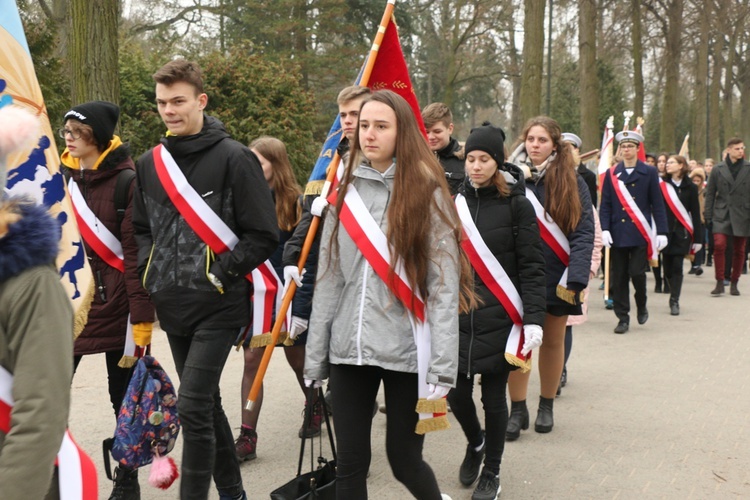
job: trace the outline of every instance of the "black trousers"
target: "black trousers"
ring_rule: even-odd
[[[484,462],[485,468],[498,475],[504,450],[505,436],[508,420],[508,410],[506,396],[507,381],[510,370],[504,362],[505,369],[500,373],[482,374],[481,397],[485,418],[486,448]],[[450,391],[448,398],[452,412],[460,424],[470,446],[475,447],[480,446],[482,441],[481,426],[473,399],[474,377],[468,378],[466,374],[459,373],[455,388]]]
[[[339,365],[331,364],[330,369],[330,381],[334,388],[331,393],[335,410],[334,427],[337,444],[337,481],[336,498],[364,500],[368,498],[366,481],[371,459],[371,445],[372,409],[381,381],[384,385],[385,401],[387,409],[386,438],[386,452],[394,477],[406,486],[414,497],[421,500],[439,500],[441,496],[434,473],[422,456],[424,436],[415,433],[418,416],[415,410],[418,397],[417,374],[392,371],[372,366]]]
[[[679,302],[683,280],[683,271],[684,255],[663,255],[663,265],[665,278],[669,284],[670,288],[670,304]]]
[[[630,303],[629,292],[629,282],[633,281],[635,303],[638,311],[645,309],[647,301],[646,288],[646,273],[648,268],[647,249],[646,245],[637,247],[611,247],[611,265],[612,295],[614,311],[619,321],[629,322]]]
[[[118,364],[123,354],[122,350],[110,351],[105,353],[107,374],[108,378],[108,388],[110,400],[116,417],[118,416],[119,410],[130,380],[131,368],[120,368]],[[83,356],[81,354],[74,357],[74,374]]]

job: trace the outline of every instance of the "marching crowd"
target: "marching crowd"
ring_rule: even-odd
[[[203,112],[208,103],[200,68],[193,62],[175,59],[154,73],[157,109],[168,131],[154,148],[133,161],[127,144],[114,134],[120,109],[102,100],[80,104],[65,113],[59,135],[65,142],[62,164],[94,279],[87,322],[73,343],[64,335],[41,342],[39,331],[74,322],[51,265],[58,227],[43,212],[17,199],[2,199],[0,216],[0,365],[14,375],[8,384],[16,403],[8,412],[11,431],[0,427],[0,490],[5,498],[43,498],[50,485],[69,400],[69,381],[83,355],[105,352],[109,395],[117,416],[133,363],[149,345],[156,316],[166,333],[180,382],[177,405],[183,430],[180,498],[207,499],[212,479],[221,499],[246,499],[239,463],[255,458],[258,439],[273,440],[258,429],[263,389],[251,410],[243,410],[239,435],[235,437],[222,405],[218,384],[232,345],[243,345],[242,406],[255,379],[279,294],[292,280],[298,286],[280,345],[303,393],[328,385],[325,397],[333,417],[337,451],[336,498],[366,499],[372,424],[381,383],[385,399],[387,456],[395,477],[416,499],[447,499],[422,452],[425,433],[444,428],[449,406],[467,439],[466,453],[457,464],[458,478],[476,500],[498,499],[504,442],[518,439],[531,423],[526,397],[533,354],[539,372],[540,396],[533,430],[546,434],[554,429],[554,400],[564,385],[574,326],[584,321],[591,282],[603,271],[619,335],[630,330],[630,282],[633,286],[638,325],[648,321],[646,272],[652,267],[658,293],[667,293],[670,313],[678,316],[685,258],[691,261],[689,275],[714,265],[716,284],[710,295],[739,295],[738,280],[747,267],[746,237],[750,235],[750,169],[741,139],[730,139],[722,161],[691,165],[684,156],[665,154],[637,158],[643,136],[630,130],[618,133],[618,162],[599,179],[579,160],[580,138],[544,115],[529,120],[515,141],[489,122],[473,128],[463,144],[454,138],[451,111],[442,103],[429,104],[422,112],[427,141],[409,104],[394,92],[357,87],[343,88],[338,99],[342,136],[338,149],[343,166],[330,197],[303,192],[296,180],[283,141],[260,136],[247,147],[231,138],[220,121]],[[116,468],[111,499],[140,499],[138,469]],[[312,416],[298,431],[301,438],[320,434],[325,408],[317,395],[307,402]],[[322,223],[303,270],[296,266],[313,216]],[[480,379],[483,421],[474,403],[473,390]],[[54,384],[29,383],[30,376],[54,379]],[[49,362],[39,368],[38,348],[48,353]],[[0,136],[0,160],[12,147]],[[55,420],[43,408],[55,400]],[[36,246],[32,257],[24,250],[31,240]]]

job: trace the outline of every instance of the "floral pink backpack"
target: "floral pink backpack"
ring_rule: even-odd
[[[111,479],[108,451],[120,466],[132,470],[154,462],[149,480],[153,485],[164,489],[168,488],[177,476],[177,470],[173,461],[165,456],[173,449],[180,430],[180,426],[177,409],[177,396],[171,380],[158,362],[151,356],[143,356],[136,363],[124,398],[119,411],[114,437],[104,441],[105,469],[107,476]]]

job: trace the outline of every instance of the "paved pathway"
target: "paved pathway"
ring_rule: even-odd
[[[640,499],[645,498],[692,499],[750,498],[750,288],[748,279],[740,280],[741,297],[710,298],[712,267],[702,277],[686,276],[680,317],[670,317],[667,295],[649,293],[650,320],[645,326],[632,325],[630,332],[622,336],[611,333],[616,321],[613,313],[604,309],[600,291],[592,294],[589,323],[575,329],[573,353],[568,365],[569,383],[555,403],[555,429],[548,435],[533,432],[538,396],[538,378],[535,370],[529,393],[532,428],[506,447],[501,474],[502,498],[563,499]],[[281,352],[275,353],[267,376],[266,399],[259,426],[258,459],[242,464],[243,479],[251,499],[267,499],[270,491],[292,477],[296,470],[303,397]],[[113,433],[114,421],[108,401],[103,355],[85,357],[74,380],[71,425],[74,435],[95,460],[100,468],[100,498],[107,499],[112,488],[102,470],[101,440]],[[424,454],[434,469],[443,490],[455,500],[471,498],[471,490],[461,486],[456,475],[467,443],[451,414],[452,429],[427,436]],[[409,499],[409,493],[392,477],[384,452],[385,415],[376,415],[373,431],[373,459],[369,484],[371,499]],[[226,408],[234,427],[239,428],[242,355],[232,352],[221,384]],[[164,335],[155,334],[153,354],[176,376]],[[142,499],[178,498],[177,484],[165,493],[150,487],[142,475]],[[179,462],[179,444],[173,455]]]

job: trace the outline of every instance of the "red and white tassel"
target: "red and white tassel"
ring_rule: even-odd
[[[170,457],[161,456],[157,454],[155,454],[152,464],[148,482],[153,486],[164,490],[168,489],[179,476],[179,472],[174,460]]]

